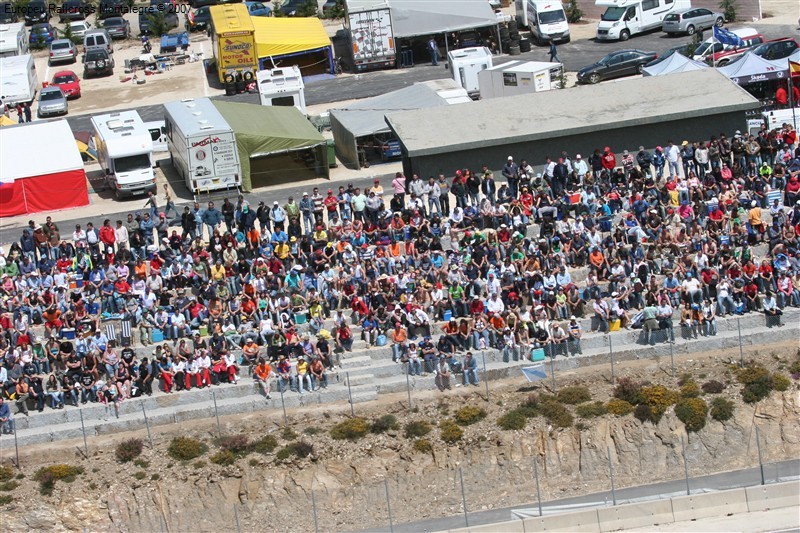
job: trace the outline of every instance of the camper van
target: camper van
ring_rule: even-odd
[[[31,103],[36,95],[39,84],[33,56],[27,53],[26,55],[17,55],[0,58],[0,98],[6,105],[11,106],[21,103]]]
[[[474,47],[469,48],[453,50],[448,53],[448,61],[453,79],[458,85],[467,91],[468,95],[472,98],[477,99],[480,93],[479,77],[478,76],[480,72],[493,66],[492,53],[487,47]]]
[[[568,43],[570,39],[570,33],[567,19],[563,5],[560,1],[542,0],[515,0],[516,18],[519,25],[530,29],[532,42],[541,44],[553,41],[560,43]]]
[[[27,54],[29,50],[29,33],[26,29],[23,23],[8,24],[0,25],[0,57],[14,56],[18,56]]]
[[[306,109],[304,93],[304,84],[299,67],[295,65],[288,67],[260,71],[256,73],[257,84],[261,106],[278,106],[295,107],[306,116]]]
[[[595,5],[608,8],[603,14],[597,28],[596,36],[597,40],[618,40],[625,41],[632,36],[649,30],[661,28],[665,17],[672,12],[691,8],[691,2],[687,0],[596,0]]]
[[[156,180],[153,168],[153,145],[150,133],[136,111],[126,111],[95,116],[91,118],[99,162],[104,171],[107,186],[113,190],[117,199],[156,191]]]
[[[145,128],[149,131],[153,144],[153,152],[157,153],[160,152],[168,152],[168,146],[166,132],[166,126],[164,121],[153,121],[144,123]]]
[[[235,133],[208,97],[170,102],[164,105],[166,129],[171,162],[175,170],[185,181],[187,188],[193,193],[208,192],[218,190],[240,188],[242,174]]]

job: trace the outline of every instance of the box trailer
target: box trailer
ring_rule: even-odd
[[[353,70],[357,72],[395,66],[396,50],[392,24],[390,6],[384,1],[378,1],[368,4],[358,1],[345,2],[345,11],[344,24],[349,41]]]
[[[98,161],[104,171],[107,186],[112,189],[118,199],[156,191],[156,180],[154,171],[153,144],[150,132],[135,110],[93,116],[91,120],[93,127]]]
[[[17,56],[26,55],[29,51],[29,33],[26,29],[24,23],[0,24],[0,57]]]
[[[448,61],[453,80],[461,87],[466,90],[471,97],[476,98],[480,92],[480,88],[478,80],[478,76],[481,71],[492,68],[493,60],[491,51],[486,47],[475,47],[453,50],[448,53]]]
[[[210,7],[212,47],[217,73],[221,83],[233,83],[240,74],[247,83],[254,80],[258,65],[257,49],[255,39],[255,30],[248,10],[244,3],[236,4],[216,5]]]
[[[234,132],[208,97],[170,102],[164,105],[166,129],[171,162],[177,173],[183,178],[188,189],[194,194],[226,189],[238,189],[241,185],[241,166]]]
[[[690,0],[596,0],[595,5],[607,8],[597,26],[596,35],[597,40],[618,40],[625,41],[632,36],[653,29],[661,28],[665,17],[670,13],[692,7]]]
[[[481,99],[494,98],[539,92],[560,88],[563,72],[563,66],[559,63],[536,62],[530,61],[512,61],[483,71],[478,74]]]
[[[31,103],[35,98],[39,85],[34,59],[30,53],[23,55],[17,55],[0,58],[0,99],[4,104],[11,106],[21,103]]]
[[[295,107],[306,116],[306,107],[304,93],[304,84],[301,72],[297,65],[289,67],[258,71],[256,77],[261,106],[280,106]]]

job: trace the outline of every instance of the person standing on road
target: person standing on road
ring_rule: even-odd
[[[428,43],[428,50],[430,54],[432,66],[438,66],[438,56],[439,52],[437,44],[434,38],[432,36]]]
[[[32,115],[30,105],[31,104],[26,102],[24,106],[24,108],[25,122],[30,123],[32,120]]]
[[[554,62],[561,63],[560,59],[558,57],[557,52],[557,48],[555,42],[551,38],[549,46],[549,62]]]

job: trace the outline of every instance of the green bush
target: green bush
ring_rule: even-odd
[[[706,424],[708,413],[708,406],[704,400],[698,397],[691,397],[687,398],[683,398],[676,403],[675,411],[676,415],[685,425],[688,432],[696,432],[701,430]]]
[[[605,415],[607,411],[605,404],[599,401],[594,402],[589,402],[576,406],[576,414],[580,417],[586,419]]]
[[[702,391],[707,394],[719,394],[724,390],[725,386],[722,382],[715,380],[710,380],[702,384]]]
[[[83,468],[64,464],[59,464],[41,468],[34,474],[33,479],[39,482],[39,490],[42,495],[48,496],[52,494],[56,481],[61,480],[68,483],[74,481],[79,474],[83,473]]]
[[[636,405],[641,403],[642,399],[641,395],[642,391],[642,385],[630,378],[625,377],[617,380],[617,385],[614,389],[613,394],[614,398],[626,401],[631,405]]]
[[[223,451],[228,451],[235,455],[242,456],[247,455],[252,449],[252,445],[246,435],[242,434],[236,434],[238,435],[225,436],[218,439],[217,444]]]
[[[744,385],[742,392],[742,398],[747,403],[755,403],[768,397],[771,392],[774,388],[774,381],[773,377],[764,367],[757,364],[752,363],[747,366],[737,371],[737,380]]]
[[[430,453],[433,451],[433,447],[431,443],[428,439],[424,438],[419,438],[414,441],[413,448],[417,451],[423,453]]]
[[[540,403],[539,411],[554,427],[563,428],[572,427],[574,420],[572,415],[566,407],[550,396]]]
[[[712,400],[710,412],[711,416],[714,420],[722,422],[726,421],[732,418],[735,410],[735,403],[723,397],[716,397]]]
[[[463,435],[463,430],[457,423],[452,420],[447,419],[442,421],[439,425],[440,437],[445,443],[452,444],[460,440]]]
[[[206,453],[208,449],[207,445],[196,439],[189,437],[176,437],[171,442],[167,450],[169,455],[175,459],[186,461],[194,459]]]
[[[694,381],[687,381],[682,385],[680,390],[680,394],[682,398],[695,398],[700,396],[700,388],[698,384]]]
[[[386,414],[373,421],[370,427],[370,432],[377,434],[383,433],[391,430],[395,430],[399,428],[399,425],[395,416],[390,414]]]
[[[462,426],[468,426],[476,423],[484,419],[487,415],[486,411],[482,408],[475,406],[464,406],[456,411],[454,418],[456,423]]]
[[[160,474],[156,473],[154,473],[153,475],[152,473],[150,480],[153,481],[157,481],[161,479]]]
[[[641,392],[641,403],[646,404],[650,409],[650,415],[649,420],[655,424],[659,422],[663,415],[669,407],[677,402],[680,397],[679,393],[673,391],[662,385],[654,385],[650,386],[642,387]]]
[[[131,439],[121,442],[116,446],[115,453],[117,460],[123,463],[132,461],[142,454],[143,446],[143,441],[140,439]]]
[[[795,376],[800,375],[800,358],[793,360],[788,369],[789,373],[794,377]]]
[[[520,410],[516,409],[510,411],[498,418],[497,425],[504,430],[521,430],[525,428],[527,421],[527,417]]]
[[[272,453],[276,449],[278,445],[278,441],[274,436],[270,435],[266,435],[253,443],[253,449],[256,453],[265,454]]]
[[[237,455],[230,450],[224,449],[211,456],[209,459],[212,463],[217,464],[223,466],[229,466],[235,463]]]
[[[613,398],[607,402],[606,407],[607,411],[612,414],[618,416],[624,416],[631,413],[634,409],[633,405],[626,401],[618,398]]]
[[[781,374],[774,373],[772,377],[773,381],[773,386],[774,390],[780,392],[784,392],[788,390],[790,386],[791,382],[787,377]]]
[[[651,407],[645,404],[638,404],[634,409],[633,413],[635,418],[639,419],[643,423],[647,421],[653,422],[654,424],[658,422],[658,420],[653,421],[653,411]]]
[[[298,435],[289,427],[285,427],[281,432],[281,436],[284,440],[288,441],[292,441],[296,440]]]
[[[415,438],[422,437],[428,434],[431,430],[431,426],[428,422],[422,421],[413,421],[406,424],[404,433],[406,438]]]
[[[133,476],[136,480],[143,480],[146,476],[146,472],[142,471],[138,471],[134,473]]]
[[[10,481],[0,482],[0,492],[10,492],[16,489],[20,485],[19,481],[11,480]]]
[[[143,469],[147,469],[150,465],[149,461],[142,459],[137,459],[133,461],[134,465],[135,465]]]
[[[199,470],[205,468],[207,464],[204,460],[198,460],[193,463],[192,466],[194,469]]]
[[[591,394],[588,388],[584,386],[573,386],[564,388],[558,391],[556,397],[559,402],[567,404],[575,405],[587,402],[591,400]]]
[[[720,0],[719,6],[723,11],[724,16],[725,20],[732,23],[736,21],[737,15],[736,7],[737,0]]]
[[[303,429],[303,433],[306,435],[313,436],[322,433],[322,429],[312,426]]]
[[[584,14],[582,10],[578,6],[577,0],[570,0],[568,4],[565,9],[567,19],[569,23],[575,23],[579,22],[582,18]]]
[[[370,426],[366,420],[362,418],[352,418],[343,421],[331,428],[330,434],[333,439],[340,440],[346,440],[355,441],[360,439],[366,435],[370,430]]]
[[[13,497],[10,495],[0,495],[0,507],[5,506],[13,502]]]
[[[14,470],[10,466],[6,465],[2,465],[0,468],[0,481],[8,481],[14,477]]]
[[[276,456],[279,461],[285,460],[293,455],[299,458],[305,458],[309,456],[313,453],[313,445],[304,441],[296,441],[279,450]]]

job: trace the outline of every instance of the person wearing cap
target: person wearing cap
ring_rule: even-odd
[[[391,333],[392,343],[391,347],[393,356],[392,357],[393,362],[398,363],[400,362],[407,352],[408,348],[408,335],[406,330],[401,323],[398,321],[394,323],[394,328]]]
[[[451,369],[444,355],[440,355],[435,368],[435,384],[440,391],[449,390],[451,389]]]
[[[518,188],[520,168],[514,161],[513,157],[509,155],[505,164],[501,172],[503,176],[507,181],[510,195],[512,198],[516,198],[518,194]]]
[[[639,150],[636,156],[636,162],[641,172],[645,174],[645,176],[652,176],[652,170],[653,160],[651,154],[645,150],[643,146],[639,146]]]
[[[309,195],[308,192],[304,192],[299,203],[299,208],[303,218],[304,228],[305,233],[309,234],[312,232],[315,225],[314,220],[314,204]]]
[[[479,386],[478,367],[477,361],[470,350],[466,354],[463,364],[463,380],[464,385]]]

